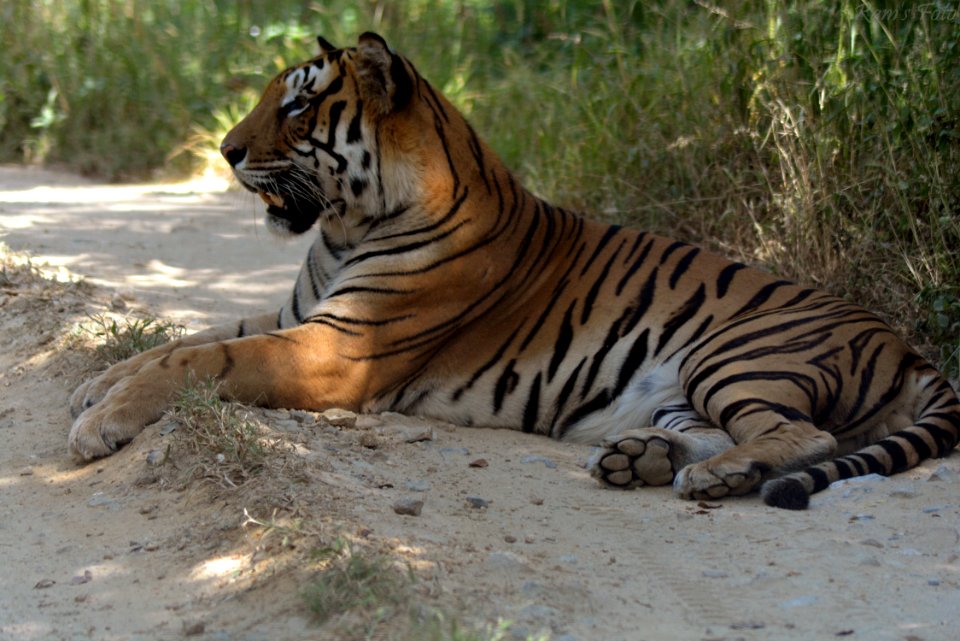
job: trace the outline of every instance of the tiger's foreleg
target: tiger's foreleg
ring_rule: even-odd
[[[629,430],[603,440],[601,450],[590,463],[591,475],[609,486],[627,489],[648,485],[669,485],[680,470],[694,463],[705,460],[734,446],[734,442],[726,432],[713,426],[687,404],[677,404],[663,407],[654,412],[652,422],[656,426]]]
[[[358,408],[366,392],[368,367],[359,360],[339,357],[332,329],[320,325],[309,324],[269,334],[190,346],[178,346],[144,364],[136,371],[113,384],[100,402],[82,412],[71,427],[68,446],[76,458],[83,460],[109,455],[120,445],[133,439],[147,425],[159,419],[181,389],[192,380],[214,379],[218,383],[221,396],[233,400],[275,407],[323,409],[333,406]]]
[[[269,313],[236,322],[211,328],[152,349],[115,364],[98,376],[83,383],[72,394],[70,400],[71,415],[76,418],[84,411],[102,400],[111,388],[120,381],[136,373],[149,362],[162,358],[178,348],[195,346],[245,336],[253,336],[277,329],[277,313]]]

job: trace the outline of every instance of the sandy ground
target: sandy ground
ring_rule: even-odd
[[[583,468],[592,450],[523,434],[432,424],[396,416],[360,417],[355,425],[337,426],[310,412],[258,412],[255,417],[275,448],[263,472],[236,488],[216,476],[215,464],[204,478],[184,481],[184,471],[201,459],[174,447],[171,460],[157,466],[156,458],[184,428],[169,432],[163,420],[111,459],[80,467],[67,458],[68,395],[91,368],[90,351],[70,336],[89,314],[147,311],[195,329],[275,306],[284,299],[308,239],[286,246],[267,235],[260,222],[260,205],[248,196],[191,186],[107,186],[45,171],[0,167],[0,241],[62,279],[78,274],[94,287],[0,280],[0,639],[367,639],[364,627],[342,616],[321,625],[311,617],[300,594],[316,569],[306,551],[337,538],[393,559],[413,570],[418,602],[473,626],[511,621],[505,640],[542,634],[561,641],[776,639],[953,640],[960,638],[960,454],[929,463],[896,478],[855,480],[815,496],[808,511],[794,514],[765,507],[755,496],[708,505],[678,500],[666,489],[619,492],[600,489]],[[392,506],[404,498],[424,501],[420,516],[397,515]],[[381,625],[371,638],[391,638]]]

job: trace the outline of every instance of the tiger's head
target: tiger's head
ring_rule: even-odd
[[[418,77],[411,64],[392,52],[380,35],[364,33],[355,48],[339,49],[320,37],[320,55],[306,62],[283,71],[270,82],[257,106],[225,136],[220,149],[239,182],[247,189],[258,194],[266,202],[268,228],[280,235],[303,234],[323,216],[343,217],[355,211],[370,219],[402,206],[418,183],[416,162],[396,162],[397,154],[412,147],[410,123],[391,125],[391,121],[409,110]]]

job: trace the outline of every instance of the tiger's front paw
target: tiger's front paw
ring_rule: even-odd
[[[73,423],[68,439],[69,452],[76,460],[83,462],[110,455],[122,445],[129,442],[149,424],[159,419],[162,415],[163,405],[148,397],[128,399],[122,390],[116,390],[105,397],[102,402],[82,412]]]

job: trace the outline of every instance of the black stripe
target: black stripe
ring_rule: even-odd
[[[401,254],[414,251],[439,241],[451,235],[461,227],[463,223],[460,223],[450,229],[427,239],[384,249],[369,251],[350,258],[345,264],[345,268],[373,258],[384,256]]]
[[[730,317],[735,317],[757,308],[768,300],[776,290],[784,286],[792,285],[791,281],[780,280],[768,284],[755,294],[753,298]]]
[[[318,322],[322,320],[327,320],[348,325],[365,326],[383,326],[414,318],[417,314],[410,314],[379,319],[363,319],[341,316],[329,313],[322,313],[309,317],[308,322]]]
[[[721,272],[717,280],[717,297],[722,298],[726,296],[730,284],[736,272],[746,268],[747,266],[740,263],[733,263],[724,268]]]
[[[459,400],[463,392],[471,388],[481,376],[495,364],[501,360],[506,351],[517,335],[523,323],[521,323],[498,349],[491,358],[478,369],[474,373],[468,381],[468,382],[453,392],[452,399],[455,401]]]
[[[539,406],[540,398],[542,373],[538,373],[530,387],[527,401],[524,410],[522,426],[522,431],[528,433],[533,432],[536,426],[539,413]]]
[[[626,265],[631,260],[643,241],[647,236],[647,232],[639,232],[636,236],[635,240],[630,250],[626,256],[625,256],[623,264]]]
[[[614,398],[619,396],[623,391],[637,370],[642,366],[646,359],[648,348],[649,329],[645,329],[637,338],[632,345],[624,361],[621,366],[616,386],[613,393]]]
[[[519,382],[519,377],[513,368],[516,362],[516,359],[510,361],[504,369],[497,381],[494,392],[494,414],[498,414],[502,407],[505,396],[513,392]]]
[[[918,455],[921,460],[930,458],[932,453],[928,445],[921,436],[912,432],[906,430],[902,430],[894,435],[909,442]]]
[[[831,462],[838,469],[839,478],[844,479],[853,477],[857,475],[852,465],[848,461],[841,459],[836,459]]]
[[[694,247],[680,260],[671,275],[669,280],[670,288],[675,290],[679,280],[688,269],[693,260],[700,252],[699,248]]]
[[[299,292],[298,294],[299,286],[298,282],[293,289],[292,295],[291,308],[294,317],[298,324],[303,324],[303,317],[299,308]]]
[[[363,104],[363,100],[358,100],[356,104],[356,112],[350,123],[347,133],[346,143],[350,144],[358,142],[362,140],[361,127]]]
[[[346,286],[329,294],[324,298],[327,300],[343,295],[359,293],[366,293],[382,295],[406,295],[414,293],[415,290],[398,289],[358,286]]]
[[[644,247],[640,255],[633,263],[629,269],[623,275],[617,285],[615,292],[617,296],[619,296],[628,282],[644,263],[652,248],[653,244],[653,240],[650,240]]]
[[[562,438],[563,432],[556,433],[555,429],[557,421],[561,415],[566,403],[572,395],[582,368],[587,360],[585,356],[573,370],[565,382],[557,399],[557,407],[550,425],[550,430],[551,436],[558,438]]]
[[[554,377],[559,366],[563,360],[572,342],[574,334],[571,321],[572,313],[577,302],[575,299],[565,313],[559,329],[557,339],[554,345],[553,352],[548,369],[548,375],[547,379],[550,383]]]
[[[659,264],[664,265],[671,255],[677,250],[683,247],[688,246],[687,243],[680,241],[673,241],[664,251],[660,256]]]
[[[622,228],[618,225],[611,225],[606,230],[603,236],[598,243],[593,253],[585,264],[580,273],[581,277],[585,275],[592,265],[595,260],[603,249],[609,242]]]
[[[826,472],[816,467],[811,467],[804,471],[812,478],[813,484],[812,493],[818,492],[828,487],[830,483],[830,479]]]
[[[688,322],[697,315],[705,300],[705,287],[702,283],[693,295],[668,319],[664,325],[664,329],[659,338],[655,354],[659,354],[669,341],[676,333],[680,329]]]
[[[602,286],[605,283],[614,262],[624,246],[624,241],[619,245],[605,265],[591,287],[584,301],[581,316],[581,325],[585,325],[588,321],[592,311],[595,302]]]
[[[609,390],[603,389],[589,401],[582,404],[572,411],[562,426],[560,434],[562,435],[566,433],[568,429],[587,416],[592,413],[604,409],[609,405],[610,401]]]
[[[628,308],[631,312],[631,316],[623,328],[624,335],[629,334],[642,318],[650,307],[654,297],[659,268],[654,266],[632,306]]]
[[[467,122],[467,127],[469,135],[468,144],[476,162],[480,176],[483,181],[488,193],[491,193],[490,184],[486,174],[485,163],[482,146],[473,128]]]
[[[887,471],[887,475],[896,473],[906,469],[908,465],[906,454],[902,445],[895,441],[890,439],[885,439],[874,444],[886,452],[890,456],[892,463],[892,467]]]
[[[529,345],[533,338],[539,334],[547,318],[551,316],[556,303],[569,285],[569,281],[566,279],[567,273],[560,280],[553,292],[549,301],[527,334],[520,346],[519,351],[522,353]],[[572,304],[576,304],[576,299]]]
[[[868,473],[872,473],[886,475],[887,469],[876,457],[869,453],[862,451],[850,456],[857,456],[866,464]]]
[[[362,335],[361,333],[344,328],[326,319],[314,319],[312,318],[307,320],[308,323],[312,323],[320,325],[324,325],[329,327],[344,335],[356,337]]]
[[[390,239],[395,239],[419,234],[431,231],[442,226],[452,219],[457,213],[469,194],[469,186],[464,188],[463,192],[454,202],[444,216],[431,224],[400,232],[383,236],[370,238],[365,240],[366,243],[378,242]]]

